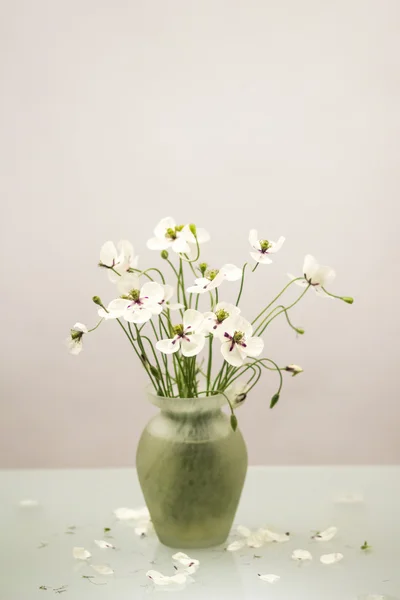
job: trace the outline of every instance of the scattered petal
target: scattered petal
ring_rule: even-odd
[[[178,573],[173,576],[166,576],[157,571],[153,570],[149,570],[145,575],[152,580],[155,585],[165,586],[170,585],[181,585],[187,582],[187,575],[184,573]]]
[[[250,529],[245,526],[239,525],[236,527],[238,534],[246,538],[250,536],[252,532],[251,531]]]
[[[24,499],[19,502],[19,506],[24,507],[35,507],[39,505],[39,503],[37,500],[31,499]]]
[[[259,548],[263,546],[266,542],[266,537],[264,531],[261,529],[251,533],[251,535],[246,538],[245,543],[250,547],[255,548]]]
[[[332,554],[327,554],[323,555],[320,557],[320,561],[322,564],[329,565],[334,564],[342,560],[343,558],[343,554],[339,553],[330,553]]]
[[[95,544],[99,547],[103,549],[109,548],[113,548],[114,550],[115,546],[114,545],[106,541],[102,540],[94,540]]]
[[[231,543],[227,546],[226,550],[232,552],[237,551],[241,549],[246,545],[246,541],[244,540],[238,540]]]
[[[91,557],[91,553],[89,551],[82,547],[74,547],[73,550],[73,557],[80,560],[85,560],[90,557]]]
[[[267,574],[261,575],[263,574],[258,574],[259,579],[260,579],[269,583],[274,583],[280,580],[280,576],[273,574]]]
[[[278,533],[267,529],[262,529],[263,532],[267,541],[271,541],[281,543],[288,542],[290,539],[290,535],[287,533]]]
[[[184,553],[179,552],[172,556],[173,560],[183,566],[186,573],[191,574],[195,573],[199,567],[200,561],[196,559],[190,557]]]
[[[298,549],[293,551],[292,555],[292,559],[294,560],[301,561],[312,560],[312,556],[310,552],[306,550],[300,549]]]
[[[135,534],[140,537],[145,537],[154,531],[154,528],[152,523],[150,520],[148,521],[139,522],[137,526],[134,529]]]
[[[110,575],[114,573],[114,570],[110,567],[107,565],[90,565],[93,570],[102,575]]]
[[[312,536],[314,540],[321,541],[330,541],[336,535],[338,530],[337,527],[332,526],[327,529],[323,531],[316,534],[316,535]]]
[[[124,508],[119,508],[113,511],[118,520],[129,520],[150,519],[150,515],[147,507],[143,507],[138,509],[133,509],[122,507]]]

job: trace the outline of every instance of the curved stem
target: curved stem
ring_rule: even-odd
[[[300,277],[292,280],[284,287],[281,291],[255,318],[251,323],[253,325],[275,302],[293,283],[300,280],[304,280],[304,277]]]
[[[100,325],[103,322],[104,318],[101,318],[97,324],[96,325],[96,326],[91,329],[88,330],[88,333],[95,331]]]
[[[240,301],[243,289],[244,283],[245,274],[245,270],[248,264],[249,263],[245,263],[242,270],[242,275],[240,287],[237,299],[235,304],[237,307]]]
[[[258,330],[261,326],[262,328],[260,332],[259,335],[262,335],[268,325],[278,316],[283,312],[287,311],[296,305],[303,297],[308,291],[310,288],[310,283],[304,290],[302,293],[293,303],[281,310],[268,320],[269,315],[264,319],[257,329]],[[264,322],[266,324],[263,326]]]

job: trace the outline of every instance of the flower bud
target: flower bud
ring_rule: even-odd
[[[189,228],[192,234],[196,237],[197,237],[197,232],[195,224],[191,224],[190,223]]]
[[[303,372],[303,369],[298,365],[292,364],[285,367],[285,369],[286,371],[292,373],[292,376],[295,376]]]
[[[150,371],[153,376],[158,380],[160,380],[161,379],[160,374],[157,368],[152,365],[150,365]]]
[[[298,334],[303,335],[305,333],[304,329],[300,328],[295,328],[295,330]]]
[[[270,403],[270,407],[271,409],[276,405],[279,400],[280,396],[279,393],[276,393],[272,398]]]
[[[234,414],[231,414],[230,421],[231,426],[233,431],[236,431],[238,423],[237,418]]]
[[[166,260],[167,258],[168,260],[169,255],[167,251],[166,250],[162,250],[161,255],[162,258]]]
[[[199,264],[199,268],[201,272],[201,273],[204,277],[204,275],[207,269],[208,265],[207,263],[203,262]]]
[[[94,303],[102,307],[103,305],[103,304],[99,296],[93,296],[93,298],[92,299]]]
[[[354,300],[352,297],[342,297],[341,299],[345,302],[349,304],[353,304]]]

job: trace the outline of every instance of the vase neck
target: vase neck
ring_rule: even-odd
[[[212,396],[203,396],[192,398],[170,398],[158,396],[150,391],[148,397],[151,403],[161,409],[161,411],[171,413],[177,415],[181,414],[195,417],[206,413],[219,412],[226,402],[226,400],[224,396],[220,394]]]

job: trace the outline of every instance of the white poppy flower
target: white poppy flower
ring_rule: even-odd
[[[318,541],[330,541],[336,535],[338,530],[337,527],[332,526],[327,529],[314,535],[313,538],[314,539]]]
[[[93,570],[102,575],[110,575],[114,573],[114,570],[110,567],[107,565],[90,565]]]
[[[168,284],[161,284],[163,288],[164,292],[164,296],[160,304],[161,305],[163,309],[176,310],[183,309],[184,305],[180,303],[171,303],[170,300],[174,294],[174,287]]]
[[[310,552],[306,550],[300,549],[298,549],[293,551],[292,555],[292,559],[298,561],[303,561],[312,560],[312,556]]]
[[[225,302],[219,302],[215,308],[214,312],[204,312],[204,330],[208,333],[218,336],[221,332],[223,323],[228,317],[233,316],[240,314],[240,309],[236,306],[232,304]]]
[[[238,367],[243,365],[247,357],[256,357],[260,355],[264,347],[264,343],[262,339],[258,337],[252,337],[253,326],[241,316],[239,315],[224,320],[219,338],[223,341],[221,345],[221,351],[224,358],[229,364]]]
[[[198,294],[202,294],[217,288],[224,280],[231,281],[236,281],[242,278],[242,269],[232,264],[225,264],[219,269],[212,269],[205,271],[204,276],[199,278],[195,279],[195,285],[188,287],[186,291],[189,293]]]
[[[226,550],[230,552],[238,551],[239,550],[243,548],[246,544],[247,543],[245,539],[241,540],[237,540],[232,542],[227,546]]]
[[[163,586],[174,585],[181,585],[186,583],[187,579],[187,574],[183,573],[177,573],[173,576],[166,576],[157,571],[153,570],[149,570],[145,575],[152,580],[155,585]]]
[[[95,544],[100,548],[105,549],[110,548],[115,549],[115,546],[112,544],[106,541],[102,540],[94,540]]]
[[[269,583],[274,583],[280,580],[280,576],[273,574],[258,574],[259,579],[260,579]]]
[[[118,248],[116,248],[113,242],[109,241],[102,246],[100,253],[100,260],[99,265],[108,268],[109,279],[114,283],[118,280],[119,276],[129,271],[129,269],[137,269],[138,265],[138,256],[135,255],[132,244],[126,240],[121,240],[118,244]]]
[[[172,559],[184,568],[184,571],[189,574],[195,573],[199,567],[200,561],[196,559],[190,557],[184,553],[180,552],[172,555]]]
[[[195,237],[191,231],[189,225],[176,225],[174,218],[168,217],[160,221],[154,230],[154,237],[147,241],[147,248],[154,250],[165,250],[170,248],[177,253],[181,253],[190,254],[192,249],[190,245],[196,243]],[[209,240],[209,235],[204,229],[196,228],[196,234],[199,244]]]
[[[259,239],[257,231],[258,230],[252,229],[249,234],[249,242],[253,249],[250,253],[253,259],[260,263],[267,264],[272,263],[272,261],[268,255],[278,252],[282,246],[285,240],[285,238],[281,236],[277,242],[269,241],[265,239]]]
[[[74,547],[72,553],[73,553],[73,557],[80,560],[85,560],[91,557],[91,553],[89,551],[82,547]]]
[[[117,284],[121,297],[110,302],[107,308],[108,313],[101,308],[97,313],[103,318],[110,319],[123,317],[126,321],[136,323],[144,323],[151,319],[153,315],[160,314],[162,311],[161,303],[164,298],[164,289],[162,285],[156,282],[147,282],[141,287],[138,275],[131,273],[126,273],[118,279]]]
[[[171,354],[177,352],[180,348],[184,357],[196,356],[203,348],[205,343],[205,338],[204,333],[201,333],[204,320],[204,316],[199,311],[192,309],[187,309],[183,316],[183,324],[174,327],[175,337],[168,339],[164,339],[157,342],[156,347],[158,350],[166,354]]]
[[[302,287],[308,287],[310,284],[317,294],[321,296],[330,298],[330,296],[321,289],[334,280],[336,273],[331,267],[319,265],[316,260],[312,255],[306,255],[303,266],[304,279],[299,280],[294,283]],[[291,279],[296,279],[292,274],[288,274]]]
[[[70,337],[66,341],[67,346],[71,355],[78,355],[82,351],[83,347],[82,339],[84,334],[88,333],[88,329],[84,324],[77,322],[71,330]]]
[[[339,553],[330,553],[332,554],[327,554],[323,555],[320,557],[320,561],[322,564],[329,565],[334,564],[342,560],[343,558],[343,554]]]
[[[150,520],[150,514],[146,506],[138,509],[133,509],[124,507],[115,509],[113,512],[117,519],[122,520]]]

